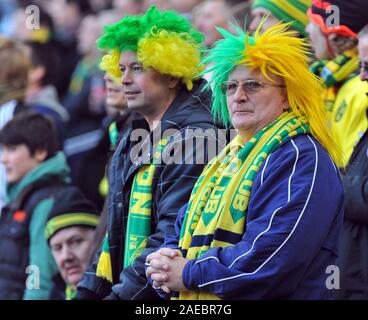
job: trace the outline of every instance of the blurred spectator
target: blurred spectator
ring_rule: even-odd
[[[12,23],[13,19],[13,15],[17,7],[16,4],[17,4],[15,0],[2,0],[0,3],[0,34],[2,34],[6,36],[11,36],[13,32],[13,30],[14,24]]]
[[[97,66],[99,57],[100,55],[97,49],[95,42],[102,32],[102,28],[99,22],[97,15],[91,14],[82,19],[78,32],[78,50],[82,57],[73,74],[67,96],[64,102],[64,104],[69,113],[71,118],[71,122],[77,122],[80,124],[81,117],[89,118],[102,113],[103,109],[104,93],[101,89],[103,86],[103,74],[99,71]],[[96,83],[98,87],[93,87]],[[93,89],[97,89],[97,91],[93,91]]]
[[[341,282],[341,288],[337,292],[337,298],[342,299],[368,299],[368,156],[367,152],[368,148],[368,129],[366,131],[355,148],[350,160],[349,164],[342,178],[345,191],[345,201],[346,205],[344,218],[344,222],[340,239],[339,262]],[[359,56],[361,65],[360,74],[361,80],[365,81],[366,88],[364,92],[368,95],[368,35],[368,25],[359,33]],[[368,97],[366,107],[368,108]]]
[[[149,9],[152,5],[154,5],[158,8],[162,10],[168,10],[172,9],[171,4],[170,5],[171,0],[143,0],[143,10],[145,11]]]
[[[170,9],[176,10],[178,12],[183,16],[192,21],[193,19],[193,9],[198,5],[204,1],[202,0],[188,0],[184,1],[178,0],[170,0]]]
[[[42,43],[46,43],[51,41],[55,32],[54,25],[52,18],[41,6],[38,6],[39,14],[39,28],[34,28],[34,29],[27,27],[27,20],[28,16],[26,11],[26,7],[22,7],[18,8],[15,12],[13,21],[14,25],[14,30],[13,35],[16,39],[24,41],[33,41]]]
[[[325,86],[324,100],[328,117],[328,125],[336,142],[344,152],[343,167],[347,165],[354,148],[368,128],[368,121],[366,116],[367,104],[367,98],[365,90],[365,84],[359,79],[357,40],[357,34],[367,22],[368,2],[364,0],[331,0],[327,1],[313,0],[312,5],[308,12],[310,22],[306,29],[309,34],[316,57],[320,60],[311,65],[311,70],[321,78]],[[339,12],[329,11],[330,5],[339,7]],[[339,13],[339,19],[331,20],[331,15]]]
[[[280,22],[292,22],[292,28],[298,32],[303,37],[307,37],[307,33],[305,32],[305,28],[308,23],[308,18],[306,14],[312,0],[255,0],[252,5],[252,17],[250,25],[250,30],[254,32],[264,17],[268,17],[261,29],[262,32],[275,25]]]
[[[245,18],[249,9],[249,4],[247,1],[237,0],[207,0],[194,8],[193,13],[193,23],[201,33],[203,33],[205,37],[204,43],[207,48],[211,48],[216,42],[222,38],[222,35],[217,31],[216,26],[227,30],[231,29],[231,24],[235,22],[237,25],[243,26],[245,22]],[[203,77],[208,81],[212,78],[212,73],[208,72]],[[206,69],[211,68],[211,64],[206,65]]]
[[[98,68],[100,54],[95,43],[97,39],[102,33],[104,23],[111,24],[116,22],[116,16],[113,11],[104,11],[98,15],[89,15],[84,18],[80,26],[78,33],[79,44],[78,45],[79,50],[83,56],[74,73],[68,95],[64,103],[70,114],[71,120],[67,128],[68,134],[68,138],[65,142],[65,149],[72,172],[72,177],[73,181],[83,192],[88,199],[92,201],[101,209],[105,199],[99,194],[98,187],[103,176],[108,154],[109,144],[107,123],[103,124],[102,122],[105,115],[105,89],[103,77],[103,72]],[[105,130],[107,135],[105,141],[104,135]]]
[[[204,44],[209,48],[218,40],[222,38],[221,34],[215,29],[218,27],[225,29],[229,29],[230,25],[229,23],[234,22],[235,15],[240,20],[236,20],[239,25],[244,26],[244,19],[247,12],[248,4],[246,1],[212,0],[206,0],[194,9],[194,19],[193,24],[197,27],[199,31],[205,35],[205,40]]]
[[[43,44],[47,44],[51,51],[53,51],[59,61],[53,65],[51,72],[54,74],[54,84],[57,90],[59,97],[65,95],[65,93],[70,81],[71,74],[79,58],[75,50],[65,43],[64,39],[59,39],[52,17],[43,7],[39,5],[40,29],[30,29],[26,27],[26,22],[27,16],[25,7],[19,8],[14,15],[14,37],[25,42],[35,42]],[[69,53],[68,48],[73,49]],[[63,64],[61,68],[61,61],[63,61]]]
[[[114,0],[113,2],[113,6],[117,11],[119,14],[119,19],[123,18],[126,15],[134,15],[139,14],[143,12],[144,0]]]
[[[107,116],[104,135],[95,151],[90,153],[87,157],[86,165],[93,163],[94,159],[100,155],[108,155],[107,159],[110,159],[119,143],[124,131],[130,129],[134,120],[143,119],[140,115],[132,110],[128,109],[126,100],[121,85],[109,75],[106,73],[104,78],[106,87],[106,106]],[[104,206],[101,216],[100,222],[96,232],[94,253],[101,247],[103,239],[106,233],[108,214],[108,209]],[[106,171],[99,185],[99,191],[103,198],[106,198],[108,194],[108,184],[107,175]],[[105,169],[108,169],[109,165],[108,163]],[[82,171],[81,176],[86,175]],[[94,254],[92,256],[94,259]]]
[[[89,0],[90,5],[92,10],[95,12],[99,12],[104,10],[111,9],[112,7],[112,3],[117,1],[115,0]]]
[[[23,47],[18,43],[12,40],[0,36],[0,106],[0,129],[17,113],[25,110],[24,99],[26,91],[28,75],[30,68],[30,62]],[[0,208],[4,207],[5,195],[6,175],[4,166],[0,163]]]
[[[27,112],[16,116],[0,131],[0,144],[2,148],[1,162],[5,165],[7,177],[7,204],[3,209],[1,214],[0,229],[0,299],[48,299],[52,284],[52,278],[57,272],[57,267],[48,247],[44,232],[47,218],[54,201],[54,197],[65,189],[69,180],[68,174],[69,170],[67,166],[65,157],[62,152],[57,152],[57,141],[52,122],[41,114]],[[37,270],[29,271],[29,266],[36,266]],[[27,278],[27,272],[32,279]]]
[[[364,81],[368,82],[368,25],[366,25],[362,30],[359,35],[359,44],[358,48],[359,48],[360,68],[360,77],[362,81]]]
[[[55,25],[55,32],[54,37],[59,45],[58,50],[63,62],[63,66],[58,77],[57,89],[62,102],[68,90],[73,72],[80,58],[77,48],[77,32],[82,19],[91,12],[91,7],[88,0],[51,0],[49,1],[45,1],[45,9],[50,13]]]
[[[27,45],[29,49],[32,67],[29,73],[27,90],[25,102],[30,108],[31,110],[48,116],[53,122],[57,130],[58,138],[58,145],[60,150],[62,149],[64,137],[64,125],[69,119],[68,113],[62,105],[60,104],[56,89],[54,85],[57,72],[57,68],[60,63],[56,53],[51,45],[34,42],[28,42]]]
[[[45,231],[47,240],[60,273],[53,278],[54,285],[50,297],[51,300],[71,300],[76,292],[76,285],[81,279],[88,265],[95,232],[94,231],[99,221],[99,212],[92,203],[85,199],[82,193],[77,188],[71,187],[60,194],[56,200],[48,216]]]

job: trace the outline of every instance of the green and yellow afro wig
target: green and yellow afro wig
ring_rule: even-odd
[[[315,75],[310,72],[308,66],[310,46],[304,39],[299,38],[295,30],[290,29],[290,23],[282,23],[270,28],[261,34],[259,31],[265,20],[264,19],[253,36],[238,26],[234,24],[235,33],[233,34],[221,28],[217,29],[223,36],[208,53],[207,57],[203,59],[203,64],[208,64],[209,68],[203,73],[213,73],[207,85],[213,87],[213,111],[216,117],[222,120],[225,125],[229,126],[231,122],[226,100],[226,96],[222,93],[220,88],[222,83],[228,80],[230,74],[237,65],[243,65],[253,70],[259,70],[269,81],[274,82],[271,75],[276,75],[282,78],[285,82],[288,100],[292,112],[305,118],[309,124],[312,134],[328,151],[337,164],[341,163],[341,152],[333,141],[327,128],[325,109],[321,98],[323,89],[321,82]]]
[[[121,78],[121,72],[119,69],[119,61],[120,53],[124,51],[132,51],[137,52],[138,61],[146,68],[150,67],[164,74],[170,75],[181,79],[190,91],[193,86],[193,81],[203,69],[200,65],[202,49],[203,35],[193,28],[190,22],[185,18],[172,11],[161,11],[152,6],[144,15],[127,16],[120,21],[104,28],[105,33],[97,42],[98,48],[109,52],[102,59],[100,67],[114,78]]]

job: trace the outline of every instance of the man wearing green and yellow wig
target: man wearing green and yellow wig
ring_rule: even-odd
[[[144,15],[128,16],[115,24],[105,28],[105,33],[98,41],[99,48],[108,52],[102,61],[101,68],[122,84],[128,108],[140,114],[143,118],[132,122],[132,127],[124,133],[112,159],[109,170],[108,221],[107,234],[101,250],[97,255],[95,262],[87,271],[78,287],[77,299],[153,299],[158,297],[152,288],[146,282],[144,265],[146,256],[158,248],[163,242],[165,235],[173,235],[175,221],[179,208],[187,202],[195,182],[208,160],[208,139],[204,137],[203,143],[192,143],[193,136],[187,135],[190,130],[216,130],[210,110],[211,94],[209,89],[205,88],[206,82],[198,76],[202,69],[200,65],[202,35],[192,27],[188,20],[171,11],[160,11],[152,6]]]
[[[238,27],[236,35],[222,30],[223,39],[216,44],[205,61],[212,64],[214,96],[213,109],[226,125],[232,124],[238,134],[222,152],[208,164],[194,186],[189,202],[178,213],[176,238],[168,237],[161,248],[147,257],[146,275],[159,294],[174,298],[198,300],[209,299],[327,299],[332,297],[332,290],[326,287],[327,267],[335,263],[338,239],[343,213],[343,191],[338,172],[334,163],[339,163],[340,155],[325,126],[325,116],[320,97],[321,85],[317,78],[308,71],[308,45],[284,24],[279,24],[260,34],[258,29],[253,37]]]

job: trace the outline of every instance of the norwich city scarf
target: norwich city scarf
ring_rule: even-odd
[[[133,182],[130,199],[128,217],[128,221],[126,233],[124,257],[124,268],[129,267],[142,252],[146,248],[147,240],[151,233],[152,194],[152,185],[155,168],[161,159],[161,154],[170,139],[161,139],[154,149],[155,150],[152,163],[149,165],[143,165],[139,170],[135,176]],[[108,235],[106,234],[96,271],[96,275],[105,279],[112,283],[112,273],[111,258],[109,250]]]
[[[325,86],[325,94],[324,98],[328,120],[331,121],[332,115],[337,93],[340,85],[344,82],[350,79],[358,69],[358,63],[359,61],[357,49],[353,48],[354,49],[347,50],[343,53],[334,59],[329,61],[325,60],[321,60],[316,62],[311,65],[311,71],[315,74],[319,76],[323,81]]]
[[[283,143],[295,136],[309,134],[309,128],[304,118],[297,116],[291,112],[284,113],[269,126],[260,131],[248,142],[244,145],[238,135],[215,159],[208,164],[194,186],[189,202],[188,207],[181,231],[179,246],[184,256],[188,259],[196,259],[200,257],[210,249],[216,247],[225,247],[234,245],[241,240],[245,231],[245,222],[251,189],[256,175],[266,158]],[[202,291],[187,291],[179,293],[179,299],[193,300],[220,299],[216,296]]]
[[[77,291],[73,289],[73,287],[69,284],[66,285],[65,294],[65,300],[71,300],[77,295]]]

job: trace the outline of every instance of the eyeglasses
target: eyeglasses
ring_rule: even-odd
[[[365,71],[363,72],[367,72],[368,74],[368,63],[367,63],[360,61],[359,64],[359,69]]]
[[[220,85],[221,92],[225,95],[229,96],[234,95],[240,85],[244,92],[249,95],[257,93],[261,90],[260,89],[267,85],[278,87],[285,87],[285,85],[275,84],[257,81],[258,80],[246,80],[239,83],[234,81],[229,81],[225,82]]]

